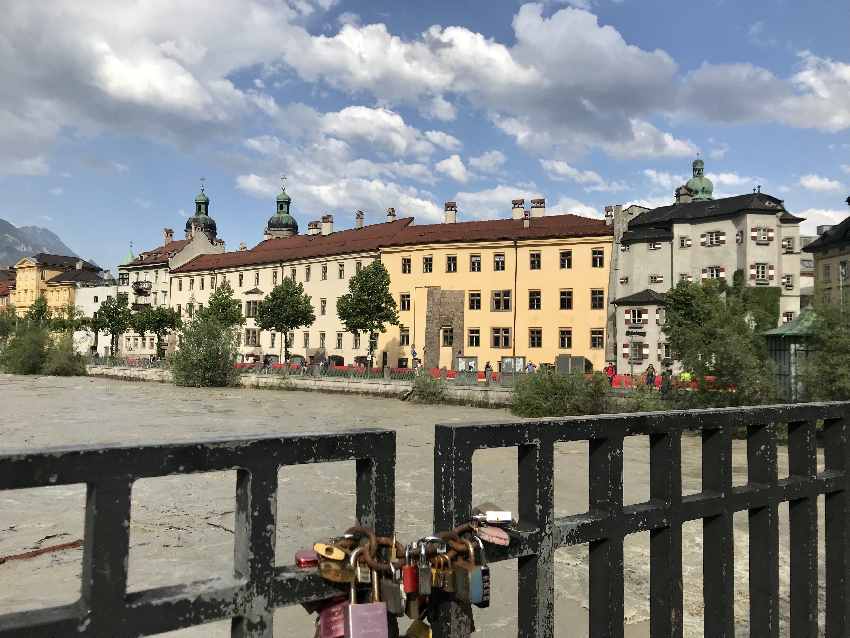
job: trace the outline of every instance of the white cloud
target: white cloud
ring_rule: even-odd
[[[470,178],[470,174],[459,155],[454,154],[449,157],[439,162],[435,165],[435,169],[439,172],[444,174],[459,182],[466,183]]]
[[[543,197],[536,188],[518,185],[510,186],[500,184],[491,188],[473,192],[458,192],[454,198],[458,205],[460,214],[467,219],[478,219],[509,218],[511,214],[511,203],[513,199],[522,198],[527,199]]]
[[[339,111],[324,114],[321,118],[321,126],[323,133],[349,141],[360,141],[371,145],[375,145],[396,155],[427,155],[433,151],[433,145],[425,140],[417,129],[407,125],[399,114],[384,108],[372,108],[361,106],[350,106]],[[440,138],[445,144],[450,140],[460,143],[455,138],[443,133],[446,139]],[[437,131],[431,131],[429,137],[438,137],[442,134]]]
[[[846,219],[848,214],[846,211],[830,209],[824,209],[810,208],[794,214],[807,220],[801,224],[801,234],[815,235],[817,226],[822,225],[834,225],[839,223]]]
[[[540,160],[541,165],[551,179],[561,181],[571,181],[583,186],[586,191],[616,191],[623,190],[627,187],[621,182],[607,182],[597,172],[590,170],[580,170],[575,168],[566,162],[561,160]]]
[[[833,192],[841,190],[843,186],[839,181],[820,176],[815,174],[808,174],[803,176],[799,180],[799,185],[808,190],[819,192]]]
[[[134,203],[138,206],[145,209],[150,209],[153,205],[151,201],[147,199],[139,197],[134,198]]]
[[[761,181],[766,181],[756,177],[742,176],[732,172],[724,172],[720,173],[706,173],[706,177],[713,181],[715,187],[719,186],[738,187],[746,187],[751,188]]]
[[[561,197],[552,208],[552,214],[562,214],[570,213],[582,216],[596,218],[602,218],[604,217],[597,208],[590,206],[572,198],[566,197]]]
[[[686,177],[662,171],[658,171],[654,169],[644,169],[643,173],[650,181],[654,185],[664,189],[671,193],[677,188],[682,185],[687,181]]]
[[[850,174],[850,164],[841,164],[841,169],[844,173],[849,174]]]
[[[730,148],[728,144],[721,142],[716,142],[710,138],[709,143],[716,144],[713,148],[709,150],[708,154],[711,159],[718,160],[724,159]]]
[[[486,152],[479,156],[470,158],[469,163],[472,168],[483,173],[494,173],[499,171],[505,163],[507,158],[503,153],[497,150],[492,150]]]
[[[698,148],[689,140],[678,139],[670,133],[661,131],[649,122],[634,119],[630,121],[631,131],[631,137],[622,141],[601,143],[600,146],[612,156],[623,159],[660,158],[667,157],[692,157],[698,152]]]
[[[54,196],[59,196],[63,194],[65,190],[61,187],[54,187],[50,189],[49,188],[49,193]]]
[[[454,151],[458,150],[462,147],[462,143],[456,137],[441,131],[432,130],[425,133],[425,137],[434,144],[448,151]]]
[[[455,106],[441,95],[436,95],[429,101],[424,109],[424,114],[428,117],[443,121],[453,121],[457,116],[457,111]]]

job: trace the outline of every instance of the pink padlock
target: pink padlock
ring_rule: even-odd
[[[319,611],[318,622],[318,638],[344,638],[345,634],[345,609],[349,606],[348,598],[343,597],[334,599]]]
[[[351,585],[350,600],[344,609],[345,620],[344,627],[344,638],[389,638],[389,628],[386,603],[379,601],[380,593],[378,573],[373,573],[371,578],[372,590],[372,603],[357,604],[356,597],[356,578]],[[351,554],[350,560],[352,569],[356,569],[358,555],[363,548],[357,548]]]

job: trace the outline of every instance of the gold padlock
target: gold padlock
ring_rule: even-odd
[[[320,557],[335,561],[345,561],[346,557],[346,552],[336,546],[324,543],[315,543],[313,549]]]
[[[416,619],[410,626],[405,634],[405,638],[432,638],[432,630],[422,619]]]

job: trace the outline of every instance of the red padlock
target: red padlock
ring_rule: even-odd
[[[410,561],[410,556],[411,548],[407,547],[405,555],[405,564],[401,567],[402,577],[402,586],[405,594],[412,594],[418,592],[418,567]]]

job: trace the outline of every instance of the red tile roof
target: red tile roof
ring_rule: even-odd
[[[128,266],[154,265],[168,262],[169,258],[181,250],[190,240],[175,240],[169,243],[147,251],[141,252],[135,260],[121,265]]]
[[[399,234],[413,222],[413,218],[405,218],[390,222],[370,225],[359,229],[349,229],[326,235],[297,235],[285,238],[267,239],[250,250],[212,254],[198,256],[173,272],[180,273],[283,262],[306,258],[323,257],[360,252],[374,251],[385,246],[392,245]]]
[[[9,296],[11,291],[10,287],[6,281],[0,281],[0,297],[4,297]]]

